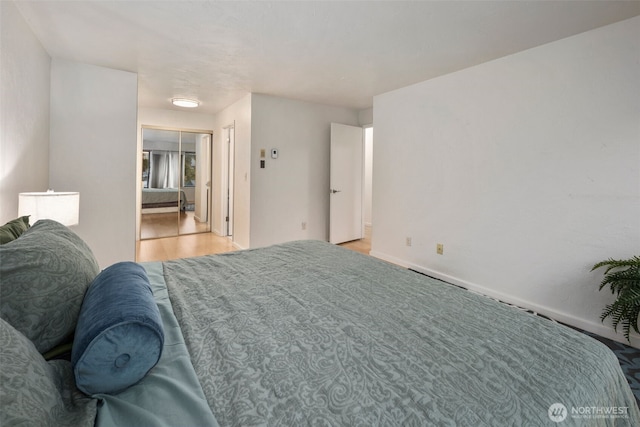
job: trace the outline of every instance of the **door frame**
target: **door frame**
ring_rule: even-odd
[[[213,144],[214,130],[190,129],[170,126],[148,125],[142,124],[139,128],[140,141],[139,146],[138,161],[141,173],[141,167],[144,148],[144,129],[174,131],[180,133],[179,142],[179,151],[182,152],[181,141],[181,136],[182,132],[189,133],[194,133],[207,134],[211,135],[209,153],[208,157],[209,167],[208,176],[209,182],[212,182],[213,174]],[[137,236],[138,240],[149,240],[142,238],[142,214],[141,203],[142,197],[141,195],[142,191],[141,174],[137,174],[138,202],[136,206],[137,228]],[[210,197],[207,202],[209,211],[207,225],[210,233],[212,228],[212,201]],[[186,235],[179,232],[179,217],[177,217],[178,232],[175,236]]]
[[[234,239],[234,210],[235,188],[235,121],[223,128],[223,150],[222,161],[224,164],[222,176],[221,201],[222,235],[230,238],[233,243]]]

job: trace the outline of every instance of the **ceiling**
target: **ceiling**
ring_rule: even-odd
[[[169,102],[172,97],[192,97],[202,101],[197,112],[216,113],[251,92],[361,109],[372,107],[373,96],[631,17],[640,15],[640,1],[382,1],[233,1],[34,1],[18,0],[16,5],[50,56],[138,73],[139,107],[175,109]]]

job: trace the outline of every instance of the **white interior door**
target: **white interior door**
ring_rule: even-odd
[[[331,123],[330,180],[330,242],[335,244],[363,238],[363,228],[362,224],[363,216],[362,206],[363,182],[363,129],[360,127]]]

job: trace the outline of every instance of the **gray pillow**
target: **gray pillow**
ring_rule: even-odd
[[[29,340],[6,322],[0,319],[0,387],[0,425],[5,426],[23,425],[27,426],[93,426],[96,414],[97,400],[89,398],[77,390],[74,384],[70,361],[63,360],[46,362]]]
[[[40,220],[22,234],[19,238],[0,247],[0,317],[6,321],[32,341],[37,349],[43,354],[71,337],[76,325],[84,295],[89,285],[99,272],[99,267],[89,247],[74,233],[63,225],[51,220]]]

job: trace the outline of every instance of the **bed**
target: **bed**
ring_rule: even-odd
[[[178,206],[180,211],[184,211],[186,206],[187,197],[184,191],[176,188],[142,188],[142,212],[145,213],[164,212],[173,212],[178,211]]]
[[[264,248],[157,263],[142,263],[165,332],[161,357],[142,379],[120,392],[86,395],[74,388],[69,361],[51,360],[66,382],[55,418],[37,422],[41,425],[91,425],[95,416],[95,426],[301,426],[414,426],[591,425],[640,425],[640,412],[614,354],[601,343],[577,331],[435,279],[324,242],[298,241]],[[19,369],[7,374],[3,365],[2,425],[29,413],[22,406],[29,398],[10,399],[4,385],[15,382]],[[4,265],[11,262],[11,243],[0,246],[3,274],[9,274]],[[2,360],[12,360],[11,346],[3,331]],[[40,222],[24,233],[33,235]],[[3,296],[8,286],[2,276]]]

